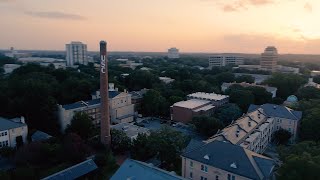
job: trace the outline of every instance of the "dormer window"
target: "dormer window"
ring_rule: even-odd
[[[229,166],[232,168],[237,169],[237,166],[235,162],[234,162]]]
[[[251,121],[249,121],[248,124],[249,127],[251,127]]]

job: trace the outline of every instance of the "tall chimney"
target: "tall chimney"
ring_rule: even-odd
[[[109,103],[108,76],[108,70],[107,49],[107,43],[104,41],[100,41],[100,89],[101,103],[100,108],[101,116],[100,129],[101,133],[100,135],[101,143],[105,145],[110,146],[111,142],[110,129],[110,122],[109,107]]]

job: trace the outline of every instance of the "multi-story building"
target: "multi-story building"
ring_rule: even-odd
[[[132,96],[131,97],[132,104],[134,104],[135,110],[133,111],[138,112],[142,109],[141,108],[144,94],[148,91],[148,89],[144,89],[146,88],[142,89],[139,91],[132,91],[128,93]]]
[[[66,44],[66,56],[67,66],[73,66],[77,64],[82,64],[86,65],[88,64],[87,53],[87,45],[82,43],[83,42],[71,42],[70,44]]]
[[[242,65],[244,62],[244,58],[239,56],[223,55],[217,55],[213,56],[210,56],[209,59],[209,68],[216,67],[220,67],[230,65]]]
[[[261,67],[262,70],[273,71],[273,72],[277,70],[278,52],[276,48],[272,46],[268,46],[265,50],[264,53],[261,54],[261,59],[260,63]]]
[[[263,109],[264,113],[269,117],[273,119],[274,119],[274,130],[284,129],[288,131],[292,134],[290,141],[292,143],[296,140],[298,136],[298,132],[302,116],[302,112],[293,110],[285,106],[283,106],[272,104],[265,104],[260,106],[256,105],[250,105],[249,109],[248,110],[249,113],[254,111],[257,109]]]
[[[206,100],[211,102],[215,107],[219,107],[223,105],[228,103],[229,101],[229,96],[225,95],[222,95],[213,93],[197,92],[192,94],[187,95],[187,99],[193,99]]]
[[[263,88],[268,92],[272,94],[272,98],[276,97],[277,89],[276,87],[272,87],[265,85],[259,85],[255,83],[250,84],[250,83],[243,82],[239,83],[234,82],[232,83],[224,83],[221,85],[221,89],[223,93],[224,92],[228,89],[233,85],[239,85],[243,87],[259,87]]]
[[[23,143],[22,144],[27,142],[28,128],[27,124],[25,122],[24,117],[11,119],[9,120],[10,119],[1,118],[0,116],[0,148],[8,146],[9,147],[17,147],[15,146],[19,143]]]
[[[191,119],[196,116],[209,116],[213,114],[214,113],[214,109],[215,107],[210,101],[206,100],[192,99],[190,99],[186,101],[181,101],[174,104],[170,107],[171,119],[171,120],[186,123],[187,123],[193,120]]]
[[[70,123],[75,113],[80,112],[84,112],[91,116],[93,120],[93,125],[99,126],[101,117],[100,108],[100,95],[99,90],[92,100],[86,101],[80,101],[72,104],[62,105],[58,105],[58,113],[59,121],[61,126],[61,130],[64,131]],[[110,121],[114,124],[126,122],[132,122],[134,119],[134,104],[131,103],[131,95],[126,92],[119,92],[113,89],[109,89],[109,103]]]
[[[182,177],[190,179],[201,180],[259,180],[274,179],[274,175],[273,171],[275,164],[273,160],[269,158],[256,153],[237,145],[231,143],[226,141],[219,141],[215,140],[204,145],[182,154]]]
[[[168,58],[171,59],[176,59],[180,58],[179,51],[180,50],[174,47],[169,49],[168,50]]]

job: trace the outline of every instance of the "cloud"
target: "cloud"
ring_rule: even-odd
[[[311,4],[310,3],[306,3],[304,6],[305,11],[309,12],[310,13],[311,13],[313,9]]]
[[[231,12],[245,10],[249,9],[250,6],[262,6],[269,5],[275,3],[274,0],[232,0],[228,2],[224,1],[220,4],[222,4],[222,10],[225,12]]]
[[[75,14],[66,13],[54,11],[40,12],[36,12],[28,11],[24,13],[30,16],[42,18],[56,19],[60,19],[77,20],[85,20],[86,18],[82,16]]]

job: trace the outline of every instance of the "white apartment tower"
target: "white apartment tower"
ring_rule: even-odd
[[[275,71],[277,67],[278,53],[277,49],[273,46],[269,46],[265,49],[264,53],[261,54],[261,62],[260,60],[261,69],[271,71]]]
[[[82,43],[83,42],[71,42],[70,44],[66,44],[66,56],[67,66],[73,66],[77,64],[82,64],[86,65],[88,64],[87,53],[87,45]]]
[[[244,58],[240,56],[223,55],[216,55],[214,56],[210,56],[209,59],[209,66],[210,68],[215,67],[220,67],[228,65],[242,65],[244,61]]]
[[[180,58],[179,51],[180,50],[174,47],[169,49],[168,50],[168,58],[171,59],[176,59]]]

